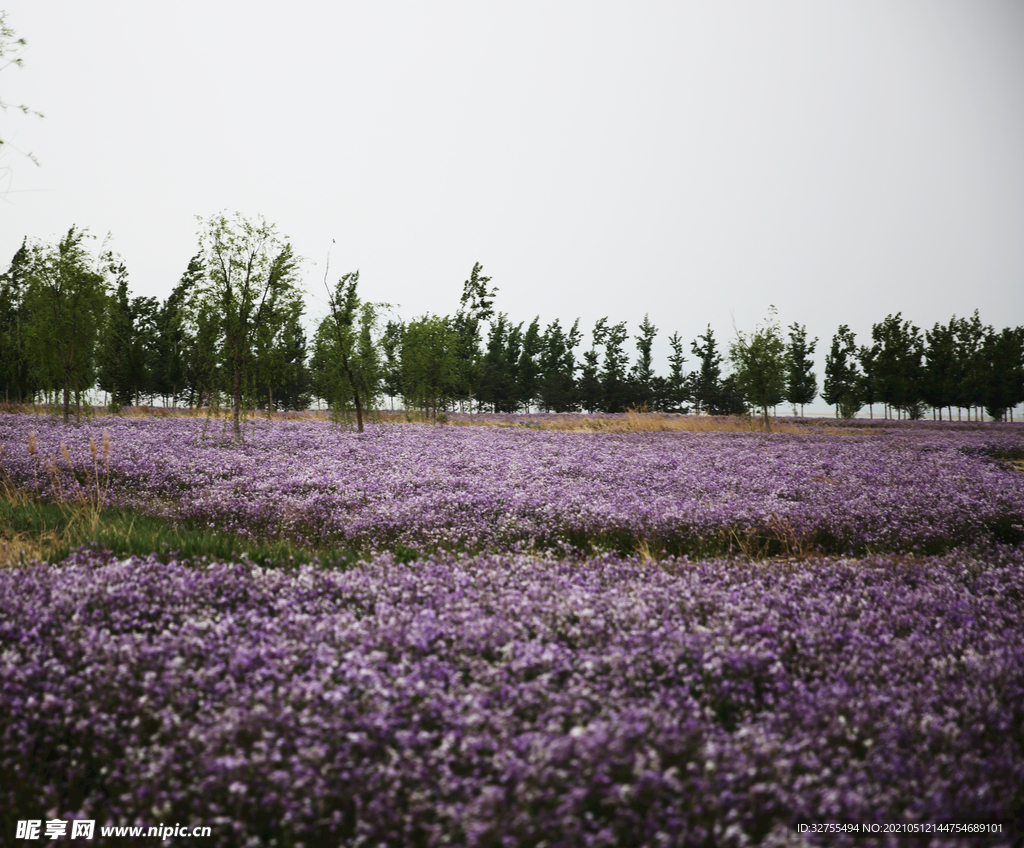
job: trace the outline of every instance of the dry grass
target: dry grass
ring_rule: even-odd
[[[505,414],[475,413],[439,413],[437,424],[443,426],[469,426],[583,433],[592,432],[624,433],[629,432],[713,432],[756,433],[765,431],[759,417],[656,413],[639,410],[631,410],[621,414],[549,413]],[[795,434],[862,435],[874,431],[848,422],[836,422],[829,419],[802,419],[778,418],[771,421],[772,432]],[[122,408],[117,414],[125,418],[182,417],[220,421],[231,420],[231,408],[226,406],[207,408],[140,406]],[[264,410],[243,410],[243,420],[333,420],[329,410],[276,411],[270,415]],[[387,423],[432,424],[431,417],[418,410],[378,410],[366,413],[365,420]],[[60,409],[36,405],[0,403],[0,412],[57,415]],[[109,414],[104,407],[93,407],[84,412],[85,417]]]
[[[719,432],[752,433],[764,432],[763,424],[758,417],[664,414],[631,410],[618,415],[570,413],[566,414],[506,414],[502,415],[482,414],[451,414],[439,418],[439,423],[450,426],[472,426],[583,433],[592,432],[624,433],[631,432]],[[847,425],[840,426],[820,420],[793,421],[786,419],[772,419],[772,432],[802,434],[808,433],[838,435],[862,434],[865,430]],[[380,413],[380,420],[393,423],[430,423],[428,418],[417,411]]]
[[[37,437],[34,431],[28,435],[27,450],[33,462],[34,479],[31,491],[14,483],[3,468],[3,450],[0,446],[0,565],[12,565],[36,559],[45,559],[48,553],[71,544],[73,540],[94,535],[101,523],[101,513],[110,479],[110,444],[108,431],[103,432],[99,448],[93,438],[89,439],[91,464],[86,464],[86,479],[73,486],[67,477],[75,478],[75,471],[68,448],[61,442],[59,457],[43,457],[39,454]],[[45,501],[40,497],[40,476],[48,480],[55,498]]]

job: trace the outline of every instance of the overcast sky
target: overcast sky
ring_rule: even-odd
[[[496,306],[516,320],[580,320],[587,337],[596,319],[626,320],[632,333],[646,312],[660,329],[658,370],[665,371],[666,337],[677,329],[689,343],[709,322],[723,342],[760,321],[774,303],[784,325],[798,320],[819,338],[819,361],[839,323],[850,324],[862,342],[873,323],[898,310],[922,327],[974,312],[998,328],[1024,323],[1024,4],[1016,0],[872,0],[787,2],[559,2],[261,2],[97,0],[0,0],[10,26],[29,42],[22,67],[0,71],[0,99],[44,112],[44,119],[0,112],[0,235],[0,266],[5,267],[24,237],[53,241],[75,224],[111,241],[129,267],[133,293],[165,298],[196,251],[198,221],[225,210],[266,216],[302,254],[311,314],[323,311],[324,260],[331,245],[331,278],[358,267],[363,296],[397,304],[401,318],[456,311],[463,281],[478,260],[500,290]],[[11,148],[34,153],[40,168]]]

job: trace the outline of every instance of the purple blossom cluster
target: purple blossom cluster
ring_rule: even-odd
[[[83,549],[60,566],[36,565],[0,573],[0,832],[13,835],[15,818],[91,819],[108,824],[194,823],[212,825],[215,845],[250,846],[725,846],[789,844],[796,820],[1002,822],[1005,831],[994,843],[971,838],[899,844],[1007,844],[1024,801],[1024,547],[998,547],[931,558],[888,555],[861,560],[652,562],[606,555],[586,561],[524,555],[442,555],[403,566],[386,554],[345,572],[315,565],[287,571],[242,564],[124,561]]]
[[[375,425],[360,435],[322,421],[258,421],[248,426],[243,445],[233,446],[219,427],[191,419],[96,419],[73,431],[24,416],[0,416],[3,472],[20,486],[55,487],[43,466],[54,456],[66,489],[91,485],[90,440],[109,430],[111,447],[110,480],[104,496],[109,503],[140,508],[186,525],[217,528],[250,537],[287,539],[308,546],[341,546],[378,553],[401,544],[419,550],[509,551],[608,550],[697,555],[802,553],[943,552],[984,538],[1014,544],[1024,539],[1024,478],[993,455],[1024,455],[1024,429],[1019,425],[893,427],[846,435],[658,432],[559,432],[502,428]],[[30,457],[25,444],[31,431],[37,431],[38,453]],[[60,458],[61,442],[68,444],[73,468]]]

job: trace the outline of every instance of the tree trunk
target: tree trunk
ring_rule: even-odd
[[[63,423],[65,426],[69,424],[70,414],[70,378],[65,374],[63,393]]]
[[[234,363],[233,386],[233,427],[234,437],[237,442],[241,440],[240,414],[241,408],[241,364],[236,360]]]
[[[357,390],[353,384],[353,393],[356,412],[357,424],[357,432],[362,433],[364,429],[363,422],[363,417],[362,404],[358,389]]]

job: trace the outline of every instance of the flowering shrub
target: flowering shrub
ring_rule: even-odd
[[[633,559],[552,560],[524,555],[440,556],[401,566],[387,554],[346,572],[311,565],[290,571],[241,564],[122,561],[83,550],[60,566],[37,565],[0,573],[0,828],[13,835],[15,818],[88,818],[107,823],[184,822],[210,824],[217,845],[535,845],[652,846],[782,844],[796,818],[1007,822],[1024,802],[1024,548],[923,559],[889,556],[858,561],[646,563]]]
[[[66,490],[90,484],[92,469],[88,441],[109,430],[111,450],[107,502],[151,511],[187,525],[216,528],[256,538],[285,538],[306,546],[344,546],[365,551],[387,551],[399,544],[419,550],[638,550],[686,554],[916,551],[935,554],[984,538],[1010,543],[1024,541],[1024,478],[992,457],[1024,453],[1024,430],[1016,425],[892,427],[867,435],[651,432],[581,433],[490,428],[377,425],[358,435],[320,421],[253,422],[242,446],[231,446],[215,422],[204,439],[204,424],[194,419],[99,419],[74,431],[23,416],[0,416],[3,471],[21,487],[54,487],[43,464],[54,457]],[[31,431],[38,431],[38,454],[30,456],[25,445]],[[61,457],[61,443],[69,445],[72,468]]]

